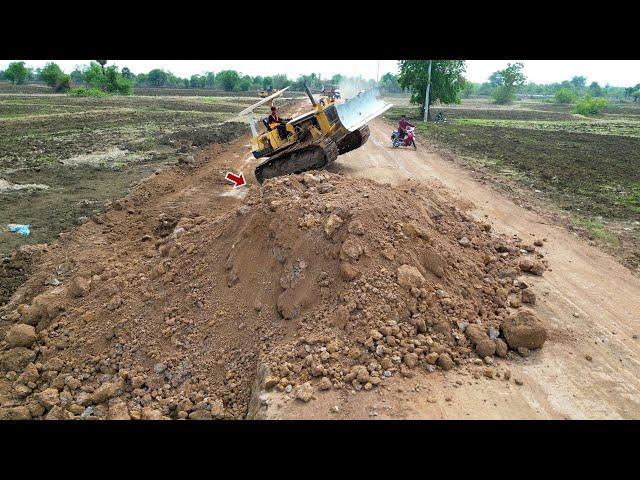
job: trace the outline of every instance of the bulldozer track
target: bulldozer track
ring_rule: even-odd
[[[353,132],[351,132],[338,142],[338,156],[348,152],[358,148],[367,142],[369,137],[370,133],[369,127],[366,125]]]
[[[295,174],[310,170],[315,170],[324,168],[336,160],[339,154],[337,144],[332,140],[326,137],[307,142],[309,143],[298,144],[278,153],[256,167],[255,174],[257,181],[261,183],[268,178],[272,178],[283,175]]]

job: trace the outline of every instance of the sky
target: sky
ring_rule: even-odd
[[[267,76],[285,72],[292,80],[303,74],[318,73],[327,78],[337,73],[349,76],[361,75],[364,79],[375,79],[387,72],[398,73],[397,60],[194,60],[110,60],[109,64],[114,63],[121,67],[127,66],[134,73],[145,73],[152,69],[157,68],[168,70],[180,77],[187,77],[207,71],[217,72],[221,70],[231,69],[253,76]],[[552,83],[567,80],[577,75],[586,76],[588,83],[596,81],[603,86],[607,84],[614,86],[629,86],[640,83],[640,60],[520,60],[524,65],[524,72],[529,82],[540,83]],[[487,81],[490,74],[518,60],[467,60],[466,79],[480,83]],[[88,64],[89,60],[62,60],[57,62],[66,73],[72,71],[76,65]],[[30,60],[26,62],[28,66],[42,67],[48,60]],[[0,60],[0,69],[4,69],[12,60]]]

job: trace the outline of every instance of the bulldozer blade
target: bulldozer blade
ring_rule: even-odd
[[[350,132],[354,131],[361,127],[393,106],[393,105],[385,102],[378,97],[379,93],[377,89],[373,88],[374,89],[361,93],[341,104],[336,105],[336,111],[342,125]]]

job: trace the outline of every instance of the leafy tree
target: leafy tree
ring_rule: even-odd
[[[630,96],[634,99],[634,102],[638,102],[638,101],[640,97],[640,88],[631,92]]]
[[[256,76],[251,79],[252,87],[255,86],[256,86],[257,89],[264,88],[262,87],[264,80],[265,79],[261,76]]]
[[[40,68],[39,77],[48,85],[53,88],[56,92],[60,92],[69,90],[71,78],[70,75],[64,73],[56,63],[49,62],[41,70]]]
[[[105,70],[106,83],[103,89],[110,93],[115,93],[123,95],[131,95],[133,88],[133,83],[131,80],[125,79],[115,64]]]
[[[604,92],[602,88],[598,83],[594,81],[590,85],[588,89],[590,94],[595,97],[599,97],[603,95]]]
[[[94,88],[100,88],[100,87],[104,81],[104,74],[100,65],[96,62],[90,62],[90,64],[84,69],[83,73],[84,81]]]
[[[466,67],[464,60],[433,60],[432,64],[430,98],[430,104],[438,100],[443,103],[460,103],[460,93],[464,86],[465,80],[463,76]],[[399,60],[399,71],[398,82],[404,90],[409,89],[411,93],[411,103],[418,104],[424,109],[426,96],[426,88],[428,80],[428,72],[429,60]]]
[[[189,83],[189,87],[192,88],[204,88],[206,85],[206,76],[203,76],[195,74],[190,77]]]
[[[574,102],[574,94],[572,90],[564,88],[557,90],[554,96],[556,103],[564,104],[568,104]]]
[[[381,90],[386,92],[393,93],[400,92],[401,88],[396,75],[389,72],[380,77],[379,86]]]
[[[468,80],[465,80],[463,89],[461,94],[462,98],[468,98],[476,92],[476,85],[472,82]]]
[[[331,84],[336,86],[340,85],[341,81],[343,80],[344,76],[338,73],[338,74],[333,75],[331,78]]]
[[[70,78],[72,82],[78,84],[84,81],[84,75],[82,70],[78,67],[77,67],[71,72],[70,77]]]
[[[40,79],[44,81],[48,86],[54,87],[56,84],[60,76],[63,75],[63,71],[61,69],[57,64],[53,62],[49,62],[41,69],[39,75]]]
[[[121,71],[122,76],[126,79],[129,80],[133,80],[135,76],[135,75],[131,73],[130,69],[127,67],[123,67]]]
[[[168,75],[164,70],[160,69],[153,69],[148,73],[146,81],[150,86],[159,87],[163,87],[167,83]]]
[[[103,74],[105,73],[105,66],[107,62],[107,60],[96,60],[97,62],[101,67]]]
[[[118,69],[116,65],[111,65],[105,69],[104,65],[100,65],[95,62],[91,62],[84,72],[84,80],[94,89],[99,89],[107,93],[114,93],[128,95],[132,93],[133,82],[124,78],[122,74]]]
[[[166,72],[166,77],[165,86],[172,87],[183,87],[184,85],[184,79],[182,79],[178,77],[171,72]],[[204,83],[201,79],[200,83],[203,85]],[[189,79],[186,81],[189,82]]]
[[[233,70],[226,70],[219,72],[216,76],[216,83],[222,87],[226,91],[233,91],[236,87],[240,80],[239,74]]]
[[[573,87],[578,91],[582,91],[585,89],[586,85],[586,77],[582,76],[574,76],[571,80],[570,82]]]
[[[5,79],[5,75],[3,70],[0,70],[0,81]]]
[[[292,89],[295,90],[300,91],[304,90],[304,84],[306,83],[309,88],[313,90],[321,88],[323,82],[320,75],[315,73],[311,73],[310,75],[301,75],[297,78],[295,82],[290,82],[287,80],[287,85],[283,86],[291,85]],[[277,88],[275,84],[273,88]],[[275,76],[274,78],[274,84],[275,82]]]
[[[69,74],[66,74],[62,73],[57,79],[56,83],[53,87],[55,92],[63,92],[68,91],[71,87],[71,78]]]
[[[214,88],[215,86],[215,77],[216,77],[215,73],[211,72],[206,72],[206,79],[205,86],[208,88]]]
[[[505,69],[493,73],[492,76],[495,82],[498,82],[498,85],[493,92],[493,96],[495,103],[500,104],[508,103],[514,100],[517,88],[523,85],[526,79],[525,75],[522,73],[523,65],[522,63],[509,63]]]
[[[285,74],[278,74],[271,77],[271,82],[269,83],[274,89],[279,90],[286,87],[291,85],[291,82]],[[269,79],[269,77],[265,77],[265,80]]]
[[[29,73],[28,69],[25,66],[25,61],[15,62],[9,64],[4,74],[7,79],[11,81],[14,85],[18,85],[23,84],[28,77]]]
[[[477,94],[480,95],[491,95],[493,91],[495,88],[490,82],[486,82],[481,84],[477,90]]]
[[[251,86],[252,82],[252,78],[250,76],[246,75],[239,80],[239,81],[236,85],[236,89],[242,91],[248,91]]]
[[[491,87],[496,88],[502,85],[502,80],[501,71],[496,71],[491,74],[489,78],[489,83]]]

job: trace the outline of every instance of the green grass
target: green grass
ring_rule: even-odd
[[[574,219],[573,224],[586,230],[591,238],[595,240],[600,240],[613,245],[618,244],[618,240],[614,233],[607,229],[607,228],[601,220],[586,218],[582,218],[580,219]]]
[[[68,95],[72,96],[83,97],[96,97],[101,98],[109,96],[109,94],[97,88],[75,88],[68,91]]]

